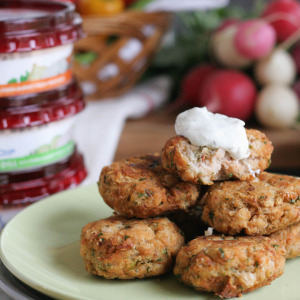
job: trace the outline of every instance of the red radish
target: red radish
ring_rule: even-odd
[[[270,21],[277,34],[278,41],[281,42],[285,40],[296,31],[300,26],[300,5],[297,1],[293,0],[276,0],[268,3],[262,15],[264,17]]]
[[[293,48],[292,55],[292,56],[294,60],[298,74],[300,74],[300,44],[298,44]]]
[[[239,25],[234,40],[235,46],[238,52],[245,57],[251,59],[256,59],[261,58],[269,54],[273,48],[275,44],[276,40],[276,34],[274,29],[268,23],[263,20],[256,19],[243,22]]]
[[[209,64],[203,64],[198,66],[197,66],[190,71],[185,76],[183,80],[181,90],[182,88],[182,95],[184,99],[184,101],[194,106],[198,106],[199,105],[197,96],[205,78],[209,75],[216,71],[215,67]]]
[[[207,77],[199,94],[199,101],[202,106],[206,106],[209,111],[216,113],[224,114],[230,117],[233,117],[241,119],[245,121],[249,119],[253,113],[256,96],[256,89],[254,84],[248,76],[240,72],[232,70],[220,70]]]

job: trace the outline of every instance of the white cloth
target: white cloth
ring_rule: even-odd
[[[155,0],[147,4],[145,8],[146,11],[167,11],[171,12],[182,11],[190,11],[203,10],[214,9],[226,6],[229,2],[229,0],[183,0],[185,1],[179,0]]]
[[[110,164],[113,160],[114,156],[124,124],[127,118],[139,118],[143,116],[153,109],[162,105],[167,101],[170,90],[171,82],[168,77],[162,76],[144,83],[136,87],[118,99],[103,100],[88,103],[86,108],[78,117],[74,130],[74,137],[80,151],[84,156],[85,162],[88,172],[88,176],[82,184],[85,185],[94,183],[98,180],[101,169],[106,165]]]

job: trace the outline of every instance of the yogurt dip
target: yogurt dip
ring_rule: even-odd
[[[219,114],[214,114],[208,111],[206,107],[200,108],[196,107],[179,114],[176,119],[175,126],[176,134],[186,137],[193,145],[201,147],[207,146],[214,149],[221,148],[228,152],[231,157],[237,160],[243,159],[249,157],[250,153],[249,148],[249,142],[247,138],[244,122],[238,119]]]
[[[66,84],[71,81],[72,75],[71,69],[73,45],[83,35],[81,27],[81,18],[74,12],[75,8],[73,4],[53,2],[26,0],[12,0],[0,2],[0,63],[1,67],[0,78],[0,97],[6,97],[30,93],[34,93],[56,88]]]

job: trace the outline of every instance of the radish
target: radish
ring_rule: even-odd
[[[197,106],[199,105],[198,101],[198,97],[197,97],[202,85],[204,80],[208,75],[213,73],[216,69],[215,67],[209,64],[204,64],[197,66],[187,73],[187,74],[184,78],[182,84],[182,88],[181,86],[183,100],[187,103],[191,104],[193,106]]]
[[[243,22],[239,25],[237,31],[235,35],[234,42],[236,48],[239,53],[243,56],[250,59],[256,59],[261,58],[269,54],[273,48],[275,44],[276,40],[276,35],[275,31],[268,23],[263,20],[256,19]]]
[[[290,88],[282,85],[269,85],[262,90],[258,97],[255,109],[256,115],[259,122],[263,125],[268,127],[277,128],[287,128],[293,125],[296,121],[300,108],[299,102],[297,96],[294,91]]]
[[[211,46],[213,54],[217,61],[222,65],[226,67],[233,68],[243,68],[248,66],[251,64],[252,60],[246,58],[240,55],[237,51],[234,42],[234,38],[236,33],[238,29],[238,23],[236,23],[227,26],[223,29],[214,33],[211,40]]]
[[[265,58],[259,61],[255,66],[254,72],[256,80],[262,85],[275,84],[282,84],[289,85],[293,83],[296,75],[296,67],[294,62],[290,54],[284,50],[279,48]]]
[[[292,55],[292,56],[294,60],[298,74],[300,74],[300,44],[298,44],[293,48]]]
[[[199,102],[202,106],[206,106],[208,110],[215,113],[219,113],[244,120],[244,121],[249,119],[253,113],[256,96],[256,89],[254,84],[249,77],[239,71],[229,70],[221,70],[215,72],[207,77],[204,82],[201,90],[199,93]]]
[[[294,33],[295,33],[300,26],[300,5],[297,1],[293,0],[279,0],[268,3],[262,15],[266,19],[268,19],[275,30],[277,34],[278,41],[281,42],[285,40]]]

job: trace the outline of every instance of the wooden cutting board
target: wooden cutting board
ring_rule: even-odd
[[[134,155],[155,152],[160,152],[167,139],[175,135],[174,124],[178,112],[170,112],[166,109],[150,114],[142,119],[127,121],[118,146],[115,157],[115,160],[126,158]],[[274,147],[274,151],[272,157],[272,163],[269,169],[271,171],[290,170],[294,173],[300,172],[300,131],[291,129],[285,130],[273,130],[262,128],[257,128],[264,132],[273,143]]]

